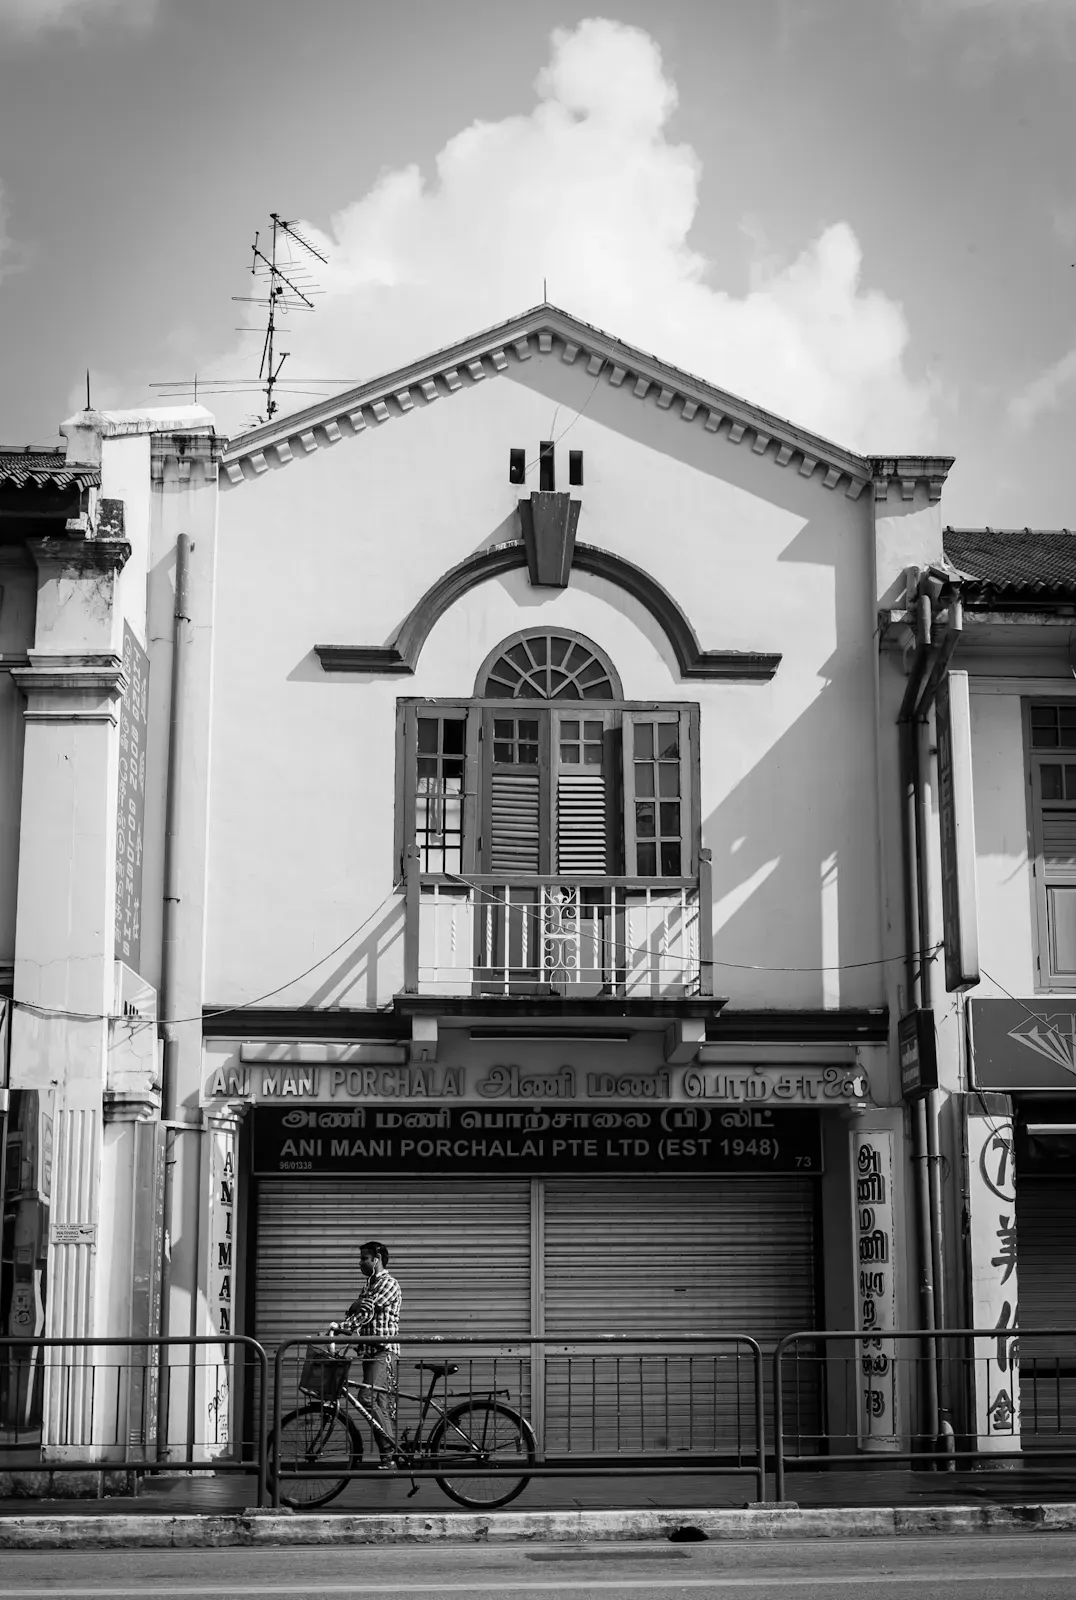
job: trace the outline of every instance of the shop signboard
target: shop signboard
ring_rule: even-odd
[[[137,973],[140,969],[142,867],[145,802],[149,659],[128,624],[124,623],[123,664],[126,686],[120,701],[118,796],[116,823],[116,881],[114,955]]]
[[[970,1004],[972,1025],[974,1086],[979,1089],[1004,1092],[1076,1090],[1076,1003],[1070,1000],[971,999]]]
[[[532,1068],[514,1064],[410,1064],[399,1047],[397,1059],[370,1064],[363,1045],[332,1044],[241,1047],[239,1063],[221,1064],[206,1080],[208,1100],[250,1101],[259,1105],[319,1102],[328,1105],[461,1103],[506,1105],[571,1104],[660,1106],[668,1102],[713,1110],[717,1107],[834,1109],[863,1105],[870,1100],[869,1082],[863,1068],[832,1065],[731,1065],[669,1066],[649,1071],[592,1070],[569,1064]],[[250,1059],[263,1051],[273,1051],[273,1061]],[[394,1047],[378,1046],[381,1055]]]
[[[898,1042],[901,1076],[901,1086],[903,1098],[910,1101],[922,1097],[938,1087],[937,1054],[933,1010],[919,1008],[900,1018],[898,1026]]]
[[[936,694],[939,827],[946,991],[962,990],[979,983],[974,819],[972,792],[972,760],[968,672],[951,670],[943,675]]]
[[[330,1109],[314,1104],[287,1108],[259,1106],[254,1111],[254,1171],[264,1175],[422,1173],[460,1174],[489,1173],[745,1174],[816,1174],[822,1171],[821,1131],[817,1116],[766,1108],[725,1110],[700,1106],[642,1107],[634,1104],[570,1109],[553,1103],[520,1108],[442,1105],[418,1110],[359,1105]]]
[[[983,1453],[1011,1452],[1020,1442],[1020,1388],[1016,1331],[1018,1311],[1016,1184],[1013,1123],[1010,1117],[970,1103],[967,1130],[968,1213],[970,1232],[972,1326],[994,1330],[993,1335],[976,1339],[973,1366],[976,1448]]]
[[[852,1130],[853,1239],[855,1256],[857,1329],[867,1336],[856,1344],[858,1441],[864,1451],[898,1451],[901,1445],[898,1403],[896,1347],[891,1333],[896,1324],[894,1169],[893,1135],[889,1130]]]

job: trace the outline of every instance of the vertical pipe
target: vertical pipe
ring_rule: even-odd
[[[177,1103],[178,1043],[175,1024],[176,1009],[175,980],[179,894],[179,874],[177,845],[187,638],[186,625],[189,621],[188,588],[190,544],[189,536],[180,532],[176,541],[174,605],[166,784],[161,976],[160,986],[162,1053],[162,1120],[167,1126],[163,1194],[163,1242],[160,1279],[162,1335],[170,1334],[171,1241],[177,1137],[175,1124]],[[162,1344],[158,1392],[157,1459],[167,1459],[170,1364]]]

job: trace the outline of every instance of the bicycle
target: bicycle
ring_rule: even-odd
[[[481,1466],[533,1465],[536,1457],[536,1439],[528,1421],[498,1397],[510,1391],[491,1389],[452,1395],[447,1391],[447,1379],[459,1371],[458,1363],[420,1360],[415,1369],[431,1373],[425,1394],[396,1390],[392,1396],[419,1402],[420,1409],[415,1433],[405,1427],[395,1443],[393,1465],[406,1472],[420,1466],[446,1469],[435,1478],[438,1488],[459,1505],[474,1510],[494,1509],[513,1501],[529,1483],[529,1474],[485,1476],[472,1470]],[[315,1509],[338,1497],[363,1458],[363,1441],[354,1412],[373,1429],[376,1421],[358,1393],[368,1385],[352,1383],[349,1372],[353,1357],[337,1351],[336,1324],[330,1324],[327,1348],[309,1345],[298,1387],[315,1398],[281,1417],[278,1459],[275,1432],[268,1438],[269,1468],[308,1472],[323,1465],[326,1477],[281,1480],[280,1502],[294,1509]],[[443,1401],[434,1398],[434,1389],[443,1378],[446,1389]],[[431,1410],[437,1416],[428,1432],[423,1431]],[[451,1469],[470,1468],[463,1477],[454,1476]],[[417,1492],[418,1484],[413,1479],[409,1497]]]

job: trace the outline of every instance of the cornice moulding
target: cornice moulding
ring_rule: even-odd
[[[784,468],[796,460],[798,473],[809,478],[821,467],[820,484],[831,491],[843,483],[845,496],[855,499],[877,475],[875,459],[861,456],[631,346],[551,305],[541,305],[449,348],[229,441],[222,457],[222,488],[236,487],[345,438],[358,435],[504,372],[536,355],[558,356],[567,365],[581,361],[587,372],[660,411],[668,411],[727,444],[749,440],[750,450]]]

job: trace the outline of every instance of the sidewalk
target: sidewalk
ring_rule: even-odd
[[[806,1509],[860,1508],[915,1508],[941,1506],[1076,1504],[1076,1468],[1059,1470],[1025,1465],[1010,1471],[943,1473],[871,1468],[792,1473],[786,1479],[786,1500]],[[652,1475],[605,1477],[534,1478],[506,1513],[679,1509],[739,1510],[749,1505],[755,1488],[750,1474],[719,1476],[702,1473],[672,1476]],[[77,1499],[0,1498],[0,1517],[155,1517],[236,1515],[256,1505],[256,1480],[252,1473],[144,1478],[139,1494]],[[417,1494],[409,1498],[410,1479],[369,1475],[350,1484],[319,1516],[409,1514],[468,1517],[475,1515],[453,1505],[431,1479],[420,1480]],[[767,1495],[774,1495],[773,1475],[767,1477]]]

